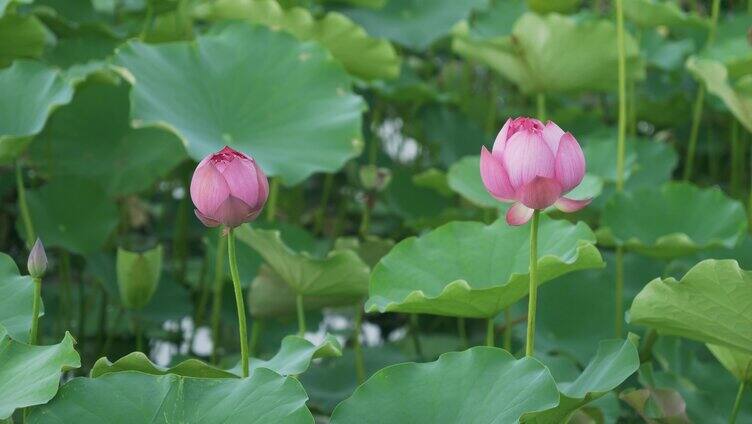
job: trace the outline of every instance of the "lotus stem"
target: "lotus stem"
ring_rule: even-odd
[[[462,349],[463,348],[464,349],[468,347],[468,342],[466,328],[466,323],[464,317],[458,317],[457,319],[458,335],[460,339]]]
[[[225,246],[221,229],[218,235],[216,250],[213,294],[212,317],[211,323],[212,331],[212,347],[211,362],[217,365],[220,339],[220,332],[223,284],[224,282],[224,255]]]
[[[274,222],[276,218],[277,205],[279,192],[279,177],[274,177],[276,178],[272,178],[270,186],[269,194],[266,207],[267,211],[267,215],[266,217],[268,222]]]
[[[509,352],[511,352],[512,348],[512,332],[513,326],[511,312],[511,308],[507,306],[504,310],[504,314],[505,326],[503,337],[503,348]]]
[[[72,300],[71,291],[70,256],[66,250],[61,250],[60,259],[61,257],[60,270],[60,278],[62,282],[62,294],[61,298],[63,307],[64,325],[64,330],[68,330],[72,327],[71,323],[72,319],[71,306]]]
[[[305,312],[304,308],[303,297],[301,294],[296,294],[296,308],[298,323],[298,333],[302,338],[305,334],[306,330],[306,323]]]
[[[331,193],[333,185],[334,179],[334,173],[327,173],[324,179],[323,189],[320,204],[316,214],[314,229],[314,234],[319,234],[323,231],[325,214]]]
[[[614,333],[617,338],[621,338],[623,333],[623,322],[624,318],[623,301],[624,273],[624,251],[623,246],[617,246],[616,250],[615,269],[616,274],[615,295],[615,310]]]
[[[228,245],[228,258],[233,285],[236,303],[238,319],[240,344],[241,350],[242,372],[243,377],[249,377],[249,365],[248,342],[245,310],[243,292],[241,287],[235,248],[235,237],[233,229],[230,228],[227,235]]]
[[[740,191],[741,181],[741,174],[743,165],[741,153],[741,149],[739,137],[739,126],[737,121],[732,115],[731,122],[731,135],[730,139],[731,143],[731,191],[734,196],[738,195]]]
[[[536,96],[537,112],[537,116],[540,121],[545,123],[547,118],[546,111],[546,100],[545,93],[540,92]]]
[[[417,359],[423,361],[423,353],[421,344],[420,340],[419,329],[419,325],[418,318],[417,314],[410,314],[410,332],[414,347]]]
[[[495,346],[495,326],[494,317],[490,317],[492,318],[488,318],[487,322],[486,331],[486,346],[493,347]]]
[[[252,321],[251,330],[251,338],[249,348],[249,356],[254,357],[257,353],[258,344],[263,328],[263,321],[257,317]]]
[[[618,62],[618,122],[617,145],[616,184],[617,191],[623,190],[625,177],[625,163],[627,111],[626,84],[626,58],[625,35],[623,9],[623,0],[616,0],[617,40]]]
[[[530,243],[529,290],[528,317],[527,324],[526,347],[526,356],[533,356],[534,350],[535,327],[537,299],[538,277],[537,253],[538,235],[538,230],[540,211],[536,209],[533,215],[531,226]]]
[[[696,148],[700,124],[702,119],[705,91],[705,86],[700,83],[698,89],[693,109],[692,125],[691,126],[687,154],[683,176],[684,181],[689,181],[692,175]],[[706,47],[710,45],[714,42],[717,28],[717,24],[720,11],[720,0],[713,0],[711,11],[710,27],[706,43]]]
[[[745,391],[746,387],[746,379],[747,375],[743,375],[741,380],[739,386],[729,419],[729,424],[735,424],[741,406]]]
[[[16,160],[16,167],[15,171],[17,191],[18,204],[21,217],[26,235],[26,246],[30,249],[36,239],[36,237],[26,197],[26,193],[22,174],[22,170],[20,162]]]
[[[134,311],[133,315],[132,320],[136,342],[136,351],[143,352],[143,331],[142,326],[141,319],[138,311]],[[144,352],[145,353],[149,354],[148,352]]]
[[[29,338],[29,344],[33,345],[37,343],[38,333],[38,323],[41,300],[41,278],[37,277],[38,278],[32,278],[34,286],[33,289],[32,319],[32,320]]]
[[[366,375],[363,351],[361,338],[362,328],[363,308],[363,304],[356,305],[356,310],[354,328],[354,342],[353,346],[355,357],[356,378],[359,386],[365,381]]]

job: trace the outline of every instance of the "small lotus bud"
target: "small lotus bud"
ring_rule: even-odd
[[[45,250],[41,241],[38,237],[32,248],[28,257],[27,264],[29,275],[34,278],[42,278],[46,271],[48,263]]]
[[[162,246],[159,245],[152,249],[141,253],[127,251],[120,248],[117,253],[116,266],[117,280],[122,304],[128,309],[140,309],[147,305],[156,291],[161,274],[163,251]]]
[[[190,194],[195,207],[195,214],[203,224],[209,227],[216,227],[220,225],[231,228],[236,227],[245,222],[253,221],[261,212],[269,195],[269,190],[267,177],[252,157],[225,146],[221,151],[209,155],[200,162],[194,172],[190,188]]]
[[[391,173],[388,169],[377,167],[374,165],[367,165],[360,168],[359,175],[362,186],[367,190],[383,191],[388,186],[391,179]]]

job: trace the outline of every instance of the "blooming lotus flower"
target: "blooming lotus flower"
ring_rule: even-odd
[[[580,184],[585,174],[585,158],[577,141],[570,133],[566,133],[554,123],[550,121],[545,125],[539,120],[521,117],[507,120],[496,138],[491,153],[484,146],[481,151],[480,170],[483,183],[489,193],[499,201],[514,203],[505,216],[509,225],[521,225],[529,221],[536,209],[541,210],[553,205],[563,212],[574,212],[588,205],[592,199],[574,200],[563,196]]]
[[[243,223],[253,221],[260,213],[267,199],[269,190],[267,178],[254,159],[229,147],[225,146],[222,150],[206,157],[199,163],[192,177],[190,192],[192,200],[196,208],[195,214],[203,224],[209,227],[215,227],[221,225],[231,228],[237,227]]]

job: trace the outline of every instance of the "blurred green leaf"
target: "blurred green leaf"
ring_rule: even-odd
[[[529,225],[511,228],[502,219],[489,226],[473,222],[454,222],[443,226],[419,238],[408,238],[399,243],[375,267],[371,278],[369,298],[365,309],[370,312],[404,312],[480,318],[490,318],[528,294],[529,250]],[[575,225],[565,221],[554,221],[544,217],[541,222],[539,233],[539,274],[540,284],[559,276],[576,270],[601,267],[603,263],[600,254],[594,245],[595,239],[591,230],[583,222]]]
[[[252,154],[269,176],[281,176],[286,185],[295,185],[315,172],[332,172],[337,170],[349,159],[361,153],[363,143],[361,139],[361,113],[364,108],[363,100],[350,92],[350,79],[323,49],[312,43],[301,43],[288,35],[273,32],[263,27],[237,23],[198,38],[192,43],[183,42],[154,46],[133,41],[120,48],[116,60],[123,74],[133,85],[131,96],[132,108],[131,117],[136,127],[155,126],[168,128],[181,138],[192,158],[199,160],[226,144]]]
[[[106,192],[95,183],[78,178],[68,177],[53,180],[41,187],[27,192],[27,200],[32,221],[39,236],[47,247],[57,246],[79,254],[92,253],[102,248],[119,221],[118,211],[114,203],[108,199]],[[20,216],[16,227],[21,228]],[[26,236],[22,230],[18,233]]]
[[[294,378],[281,376],[269,370],[259,368],[250,379],[216,379],[190,378],[174,375],[155,376],[132,371],[107,374],[95,379],[78,377],[68,382],[60,389],[60,394],[51,402],[34,410],[28,419],[31,424],[73,422],[83,424],[151,422],[157,418],[165,422],[221,422],[229,424],[264,424],[272,422],[297,423],[310,423],[314,420],[305,405],[307,397],[301,385]]]
[[[127,87],[100,83],[87,83],[78,89],[72,103],[60,109],[53,114],[44,130],[35,140],[30,148],[31,158],[41,171],[53,178],[77,177],[98,183],[112,198],[145,190],[151,187],[187,157],[179,139],[167,131],[156,128],[135,129],[130,126],[128,116],[129,106]]]
[[[30,276],[20,274],[18,269],[12,258],[4,253],[0,253],[0,328],[4,328],[8,335],[19,342],[27,342],[32,320],[33,282]]]
[[[698,28],[706,31],[709,27],[709,21],[697,15],[684,12],[679,5],[671,1],[661,0],[624,0],[624,12],[625,18],[640,26],[651,27],[665,26],[671,28]]]
[[[582,0],[526,0],[528,7],[533,11],[541,14],[554,13],[570,13],[578,9],[582,2]]]
[[[408,363],[391,366],[376,373],[347,399],[339,404],[332,415],[331,423],[374,423],[393,422],[438,424],[443,423],[471,422],[500,424],[518,422],[522,414],[549,409],[557,405],[559,396],[555,383],[547,368],[535,359],[528,357],[517,360],[505,350],[488,347],[475,347],[463,352],[452,352],[444,354],[435,362],[423,364]]]
[[[121,303],[128,309],[141,309],[149,303],[156,290],[162,270],[163,248],[158,244],[155,248],[142,252],[132,252],[119,248],[117,252],[116,269]]]
[[[599,241],[609,245],[623,245],[628,249],[653,257],[669,259],[695,253],[701,250],[717,247],[732,248],[740,241],[746,232],[747,220],[744,208],[740,203],[725,196],[723,192],[716,188],[702,189],[687,183],[672,182],[660,187],[646,187],[630,192],[616,193],[606,204],[602,217],[602,228],[598,231]]]
[[[707,347],[720,363],[740,381],[752,381],[752,354],[743,352],[735,349],[711,344],[707,344]]]
[[[747,75],[734,84],[729,80],[727,68],[722,64],[712,60],[700,58],[693,56],[688,59],[686,65],[689,71],[704,84],[709,92],[719,97],[738,120],[748,131],[752,131],[752,93],[748,90],[744,89],[744,85],[752,82],[752,76]]]
[[[48,116],[54,108],[69,102],[73,96],[73,88],[60,77],[60,73],[40,63],[28,61],[17,61],[9,68],[0,70],[0,90],[3,94],[0,98],[0,163],[14,158],[23,151],[32,136],[42,131]]]
[[[60,344],[49,346],[33,346],[15,340],[9,336],[4,327],[0,324],[0,421],[9,418],[15,409],[47,403],[57,392],[62,372],[71,369],[81,367],[79,355],[74,348],[75,341],[68,331]]]
[[[13,14],[7,14],[0,18],[0,68],[5,67],[15,60],[23,58],[30,59],[39,58],[43,52],[48,39],[48,31],[44,25],[33,15],[24,16]]]
[[[658,278],[650,282],[636,297],[629,312],[629,319],[632,323],[655,328],[659,333],[680,336],[699,341],[737,349],[747,353],[752,353],[752,310],[746,307],[752,302],[752,276],[749,271],[743,271],[735,260],[705,260],[696,265],[679,281],[672,278]]]

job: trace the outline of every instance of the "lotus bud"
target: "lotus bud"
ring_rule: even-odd
[[[269,190],[267,177],[252,157],[225,146],[222,150],[206,157],[199,163],[192,177],[190,192],[192,200],[196,208],[195,213],[199,220],[208,227],[216,227],[220,225],[230,228],[237,227],[243,223],[253,221],[261,212],[269,194]]]
[[[384,190],[389,184],[391,180],[391,173],[389,169],[378,167],[374,165],[365,165],[360,168],[359,175],[362,186],[367,190],[373,190],[379,192]]]
[[[46,271],[48,262],[45,250],[41,240],[37,238],[29,254],[27,262],[27,267],[29,274],[32,278],[42,278]]]
[[[575,138],[550,121],[544,124],[538,120],[523,117],[508,120],[497,135],[491,153],[484,146],[481,150],[480,172],[483,183],[490,195],[503,202],[513,203],[506,216],[506,220],[509,225],[521,225],[527,222],[533,215],[534,210],[541,210],[553,206],[564,212],[575,212],[588,205],[592,199],[574,200],[564,196],[580,184],[585,174],[585,158],[580,146]]]
[[[163,252],[162,246],[159,245],[153,249],[140,253],[127,251],[121,248],[117,251],[116,266],[117,281],[122,304],[128,309],[140,309],[148,304],[157,288],[161,273]]]

